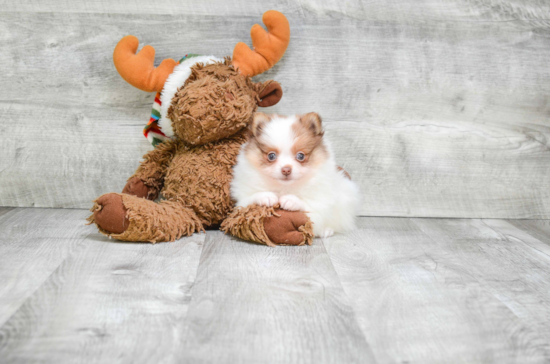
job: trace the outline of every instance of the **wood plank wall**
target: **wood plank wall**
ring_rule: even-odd
[[[550,218],[550,1],[537,0],[372,1],[251,1],[247,0],[169,1],[130,0],[118,1],[0,1],[0,124],[4,135],[0,142],[0,206],[74,207],[88,208],[95,197],[107,192],[120,191],[143,155],[150,147],[140,133],[149,116],[153,95],[132,88],[119,77],[112,64],[112,50],[119,38],[129,33],[157,49],[157,64],[163,57],[177,58],[187,53],[230,55],[237,41],[250,43],[249,30],[265,10],[276,9],[285,13],[291,23],[292,39],[286,55],[275,68],[256,79],[275,79],[282,83],[285,94],[280,104],[264,111],[288,114],[316,111],[321,114],[340,163],[360,183],[364,196],[362,215],[383,216],[529,218]]]

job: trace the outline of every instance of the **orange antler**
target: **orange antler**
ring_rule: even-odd
[[[290,37],[290,31],[289,22],[283,14],[277,11],[271,10],[264,13],[262,19],[268,30],[267,33],[260,25],[256,24],[251,28],[251,37],[254,50],[252,50],[244,43],[240,42],[235,46],[232,60],[233,64],[239,71],[242,75],[254,76],[266,71],[275,65],[281,58],[284,54],[289,43]]]
[[[155,49],[151,46],[147,45],[137,54],[135,54],[139,44],[138,40],[135,36],[129,35],[121,39],[115,48],[113,55],[113,59],[116,69],[123,79],[135,87],[147,92],[158,91],[162,91],[165,81],[172,72],[177,63],[174,59],[164,59],[157,68],[154,67]]]

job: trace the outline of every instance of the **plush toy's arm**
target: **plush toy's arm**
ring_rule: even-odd
[[[302,245],[306,244],[311,245],[314,236],[312,224],[310,220],[305,213],[297,211],[289,211],[262,206],[252,205],[246,207],[237,207],[233,211],[223,222],[220,230],[242,239],[270,246],[285,245]]]
[[[176,143],[171,141],[166,141],[157,145],[155,149],[144,155],[144,159],[134,174],[128,179],[127,183],[122,192],[128,194],[146,198],[152,200],[156,199],[163,185],[166,172],[169,165],[176,151]]]

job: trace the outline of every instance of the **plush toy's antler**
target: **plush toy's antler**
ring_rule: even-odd
[[[115,48],[113,55],[113,59],[116,69],[123,79],[135,87],[147,92],[158,91],[162,91],[165,81],[172,72],[177,63],[174,59],[164,59],[157,68],[154,67],[155,49],[151,46],[147,45],[137,54],[135,54],[139,44],[138,39],[134,36],[128,35],[121,39]]]
[[[251,37],[254,50],[250,49],[246,44],[240,42],[235,46],[233,54],[233,64],[242,75],[254,76],[269,69],[278,62],[285,52],[290,39],[290,29],[288,21],[284,15],[277,11],[271,10],[264,13],[262,19],[268,30],[267,33],[260,25],[256,24],[251,28]],[[164,59],[156,69],[154,65],[155,49],[147,44],[137,55],[136,51],[140,43],[136,37],[130,35],[121,39],[115,48],[113,55],[113,60],[116,68],[122,78],[132,85],[147,92],[156,91],[162,91],[166,80],[178,63],[172,59]]]
[[[281,58],[285,52],[290,40],[290,31],[289,22],[283,14],[277,11],[271,10],[264,13],[262,20],[268,29],[267,33],[260,25],[256,24],[251,28],[251,37],[254,50],[252,50],[244,43],[240,42],[235,46],[232,60],[234,65],[242,75],[254,76],[266,71],[275,65]]]

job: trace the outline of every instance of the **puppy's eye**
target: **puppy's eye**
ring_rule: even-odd
[[[277,157],[276,153],[274,152],[270,152],[269,154],[268,152],[267,159],[270,161],[275,161]]]
[[[301,162],[305,160],[305,154],[302,152],[300,152],[296,154],[296,159]]]

